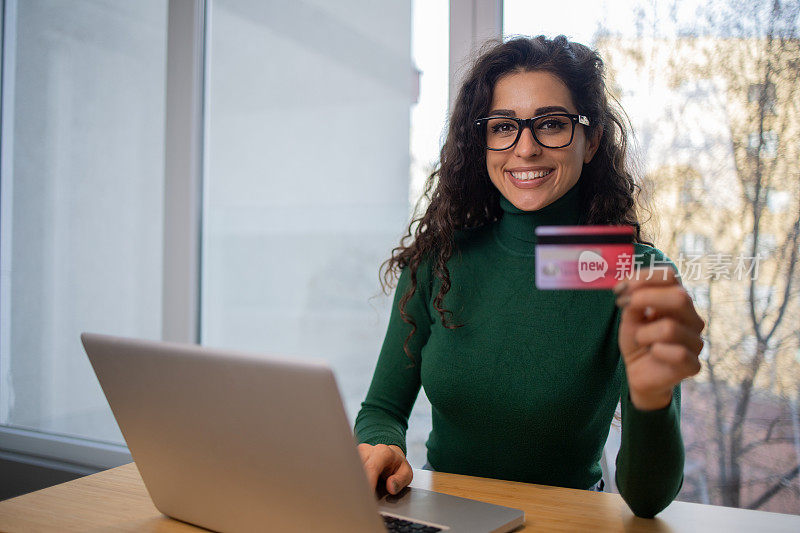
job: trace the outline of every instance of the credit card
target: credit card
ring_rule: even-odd
[[[545,290],[558,289],[610,289],[632,272],[634,227],[630,226],[541,226],[536,229],[537,242],[535,250],[535,283],[537,288]]]

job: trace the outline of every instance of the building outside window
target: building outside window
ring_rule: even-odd
[[[776,87],[774,83],[770,82],[766,84],[760,83],[755,83],[751,84],[748,90],[748,102],[752,104],[763,105],[764,112],[768,114],[775,114],[777,97]]]

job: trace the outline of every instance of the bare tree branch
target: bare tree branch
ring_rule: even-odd
[[[783,300],[778,312],[778,315],[767,336],[767,339],[771,338],[780,324],[782,320],[790,298],[795,269],[797,264],[798,244],[798,235],[800,235],[800,211],[793,225],[791,241],[792,244],[788,269],[787,270]]]
[[[797,477],[800,470],[800,463],[792,469],[784,474],[772,487],[768,489],[759,497],[746,508],[751,509],[757,509],[761,507],[782,490],[788,486],[795,477]]]
[[[752,442],[743,448],[741,454],[744,455],[754,449],[767,444],[792,443],[794,441],[793,437],[777,437],[775,438],[766,438]]]

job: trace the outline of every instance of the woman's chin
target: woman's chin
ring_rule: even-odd
[[[533,195],[527,194],[525,195],[512,195],[512,198],[507,198],[515,207],[523,211],[536,211],[548,205],[553,202],[542,195]]]

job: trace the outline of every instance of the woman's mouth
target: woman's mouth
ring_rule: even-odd
[[[505,171],[505,174],[515,186],[522,188],[536,187],[547,181],[553,172],[554,169],[538,169],[536,170]]]

